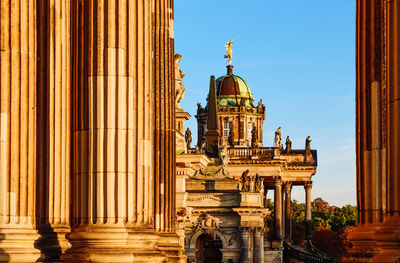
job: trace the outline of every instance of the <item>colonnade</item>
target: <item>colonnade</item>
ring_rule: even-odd
[[[293,185],[291,181],[285,181],[285,183],[279,175],[274,178],[274,239],[279,241],[284,239],[285,240],[291,242],[292,238],[291,211],[291,193]],[[305,240],[312,240],[312,233],[311,210],[311,197],[312,181],[305,181],[304,184],[306,205],[305,210],[305,221],[306,227]],[[284,191],[282,193],[282,185]]]
[[[179,260],[180,249],[175,231],[175,118],[173,0],[146,0],[134,1],[122,0],[96,1],[70,0],[21,1],[1,0],[0,85],[1,89],[0,120],[0,261],[31,262],[38,260],[58,260],[62,258],[70,262],[158,262]]]

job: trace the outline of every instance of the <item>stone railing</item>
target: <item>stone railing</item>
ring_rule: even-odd
[[[272,158],[274,155],[274,147],[260,147],[255,149],[249,148],[229,148],[229,151],[230,159],[247,159],[251,157],[253,157]]]
[[[338,261],[334,258],[318,250],[313,246],[312,246],[311,242],[307,245],[309,245],[309,250],[304,247],[298,246],[294,246],[286,242],[284,242],[283,258],[283,262],[291,262],[291,260],[296,260],[297,262],[318,263],[337,263]]]

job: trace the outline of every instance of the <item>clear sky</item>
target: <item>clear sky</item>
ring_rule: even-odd
[[[321,197],[332,205],[356,204],[355,131],[355,1],[347,0],[324,1],[320,0],[288,0],[284,1],[256,0],[247,1],[239,0],[175,0],[175,52],[182,54],[181,69],[186,75],[183,80],[186,91],[181,106],[193,116],[185,123],[192,131],[193,142],[197,143],[197,124],[194,116],[199,102],[205,107],[210,75],[220,76],[226,74],[225,52],[224,44],[233,38],[233,73],[240,76],[249,84],[257,103],[261,97],[266,107],[266,119],[264,123],[264,146],[273,146],[274,131],[281,125],[283,141],[289,135],[293,143],[293,148],[304,148],[305,139],[309,134],[312,139],[311,147],[318,150],[318,168],[313,180],[312,198]],[[293,198],[304,203],[304,189],[298,186],[293,188]]]

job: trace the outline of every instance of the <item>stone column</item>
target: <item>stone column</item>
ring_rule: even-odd
[[[38,120],[37,135],[38,140],[37,149],[37,202],[37,223],[39,231],[42,236],[37,245],[43,251],[43,260],[54,261],[59,260],[61,253],[70,247],[65,235],[70,231],[70,190],[71,164],[70,160],[71,152],[71,121],[70,70],[70,9],[68,0],[57,1],[53,0],[38,1],[37,22],[38,26],[37,39],[38,68],[37,81],[38,85],[37,98],[37,116]]]
[[[0,143],[0,262],[34,262],[40,257],[40,251],[34,248],[34,242],[39,236],[36,229],[35,209],[36,175],[36,62],[36,1],[32,0],[20,1],[1,0],[0,27]]]
[[[250,239],[251,237],[250,229],[247,227],[241,227],[241,238],[242,242],[241,255],[241,263],[252,263],[253,261],[253,257],[252,252]]]
[[[254,262],[260,263],[264,263],[264,228],[262,227],[256,227],[254,233]]]
[[[291,242],[292,236],[291,217],[291,198],[292,182],[285,182],[284,186],[285,198],[285,240],[289,242]]]
[[[312,220],[311,201],[311,197],[312,181],[307,181],[309,182],[305,182],[304,186],[305,190],[306,208],[305,214],[306,230],[305,239],[307,240],[311,240],[312,238]]]
[[[71,4],[72,24],[72,42],[73,138],[72,215],[72,233],[68,236],[72,245],[63,258],[69,262],[130,262],[134,261],[175,262],[169,255],[177,256],[179,249],[178,237],[175,232],[175,121],[173,19],[172,0],[147,0],[133,1],[123,0],[93,1],[73,0]],[[171,234],[166,241],[161,237],[163,233]],[[161,252],[166,247],[167,252]]]
[[[274,193],[274,214],[275,212],[274,219],[274,223],[275,239],[277,240],[281,240],[282,238],[282,180],[280,176],[276,176],[275,178],[274,176],[274,188],[275,186]]]

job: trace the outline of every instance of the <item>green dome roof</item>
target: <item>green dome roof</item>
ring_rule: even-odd
[[[233,74],[232,71],[233,66],[227,65],[228,70],[227,74],[216,79],[217,95],[217,102],[219,107],[239,106],[242,99],[246,100],[245,106],[254,108],[255,107],[253,103],[254,99],[251,91],[247,83],[239,76]]]

